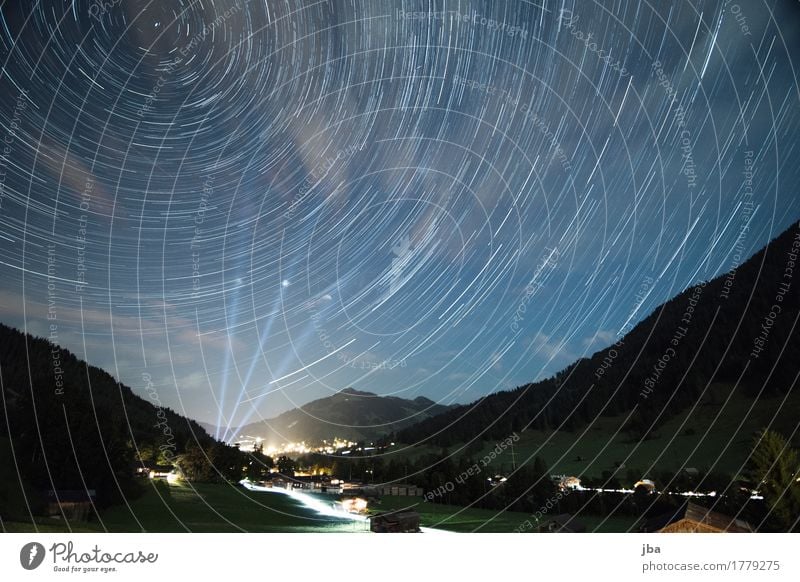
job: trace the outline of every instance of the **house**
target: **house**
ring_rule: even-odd
[[[169,474],[173,471],[173,467],[170,465],[160,465],[152,461],[142,461],[134,464],[134,471],[136,476],[148,477],[152,479],[161,478],[168,478]]]
[[[400,510],[377,514],[369,517],[370,523],[370,531],[377,533],[416,533],[420,531],[420,516],[418,512],[411,510]]]
[[[498,474],[491,477],[487,478],[487,482],[488,482],[490,486],[495,487],[501,485],[507,481],[507,477],[502,475]]]
[[[315,491],[320,491],[324,492],[331,487],[331,478],[328,476],[323,474],[317,475],[301,475],[295,474],[294,481],[303,484],[303,488]]]
[[[170,475],[173,471],[173,466],[158,465],[151,469],[149,476],[150,479],[169,479]]]
[[[538,529],[539,533],[582,533],[586,531],[586,526],[575,518],[568,514],[559,514],[540,522]]]
[[[292,480],[280,474],[277,474],[270,479],[271,487],[276,488],[282,488],[287,490],[291,490],[294,488],[294,484]]]
[[[59,517],[63,517],[68,521],[87,521],[93,509],[93,505],[96,498],[96,492],[93,488],[83,490],[49,490],[47,494],[48,503],[47,510],[49,516]]]
[[[652,493],[656,491],[656,485],[652,480],[648,479],[642,479],[634,484],[634,491],[640,488],[644,489],[647,493]]]
[[[573,490],[581,488],[581,482],[579,478],[574,476],[564,476],[559,480],[558,485],[561,490],[571,489]]]
[[[422,496],[423,492],[422,488],[412,484],[404,483],[387,483],[375,487],[380,495],[387,496]]]
[[[746,521],[740,520],[687,501],[673,511],[645,521],[639,531],[645,532],[668,533],[753,533],[753,529]]]

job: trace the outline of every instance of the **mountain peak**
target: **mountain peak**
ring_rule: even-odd
[[[342,390],[337,394],[340,394],[358,396],[377,397],[377,395],[373,393],[369,392],[359,391],[351,387],[349,387]]]
[[[239,433],[261,437],[265,442],[275,444],[300,441],[313,442],[342,438],[354,441],[376,439],[447,410],[447,406],[440,405],[424,397],[418,397],[413,400],[392,396],[382,396],[348,387],[328,396],[310,402],[272,418],[249,424],[239,429]]]

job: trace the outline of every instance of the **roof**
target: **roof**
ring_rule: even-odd
[[[135,468],[141,467],[147,470],[152,470],[158,472],[168,472],[172,471],[173,467],[172,465],[160,465],[153,461],[147,460],[149,461],[138,461],[134,463]]]
[[[689,501],[687,501],[673,511],[647,520],[641,530],[648,532],[654,532],[659,531],[672,524],[685,519],[721,531],[733,533],[749,533],[754,531],[749,523],[706,508]]]
[[[420,517],[419,513],[413,510],[401,510],[399,511],[390,511],[372,515],[368,517],[371,520],[375,519],[396,522],[413,519],[418,521]]]
[[[311,482],[327,482],[331,481],[331,477],[327,475],[295,475],[294,479],[298,481]]]

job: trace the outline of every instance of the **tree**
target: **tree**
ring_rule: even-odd
[[[238,447],[232,447],[220,442],[214,445],[213,452],[211,456],[216,473],[224,479],[231,481],[238,482],[242,477],[243,469],[247,462],[245,454],[240,451]]]
[[[177,463],[186,479],[190,481],[209,481],[213,476],[213,470],[211,460],[207,452],[196,445],[191,445],[186,447],[186,452],[178,457]]]
[[[269,469],[273,467],[273,460],[256,449],[256,450],[249,455],[247,459],[247,467],[246,476],[252,480],[260,480],[265,478],[269,472]]]
[[[278,469],[280,473],[287,476],[292,477],[294,476],[295,468],[295,461],[287,456],[282,454],[277,460],[276,464]]]
[[[797,451],[792,448],[783,436],[773,430],[763,430],[757,434],[754,443],[754,448],[748,463],[748,477],[763,496],[777,525],[784,530],[791,528],[800,516],[800,485],[796,481],[800,467]]]

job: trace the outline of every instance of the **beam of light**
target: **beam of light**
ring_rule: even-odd
[[[274,388],[255,396],[242,401],[242,397],[247,396],[249,380],[258,361],[259,347],[253,360],[245,380],[242,384],[242,389],[239,396],[239,400],[233,410],[223,440],[227,440],[237,412],[240,404],[257,401],[270,394],[281,391],[308,376],[304,376],[280,387]],[[273,375],[282,375],[295,360],[295,351],[287,350],[286,355],[275,368],[274,373],[267,364],[269,373]],[[276,317],[281,314],[280,305],[283,299],[280,293],[276,298],[264,335],[259,342],[263,344],[266,340],[266,335],[269,331]],[[252,404],[241,419],[234,422],[238,426],[245,426],[257,412],[258,404]],[[305,339],[314,335],[313,323],[310,328],[305,331],[298,341],[303,346]]]
[[[248,490],[269,493],[275,493],[284,494],[296,500],[303,505],[321,515],[345,520],[349,520],[364,523],[369,520],[366,516],[357,514],[349,513],[335,507],[330,503],[326,503],[319,499],[307,494],[294,489],[287,489],[280,487],[265,487],[254,484],[246,479],[239,482]]]
[[[219,400],[221,404],[218,413],[216,425],[216,433],[215,437],[218,441],[220,437],[220,429],[223,422],[223,408],[225,405],[225,397],[227,389],[229,372],[233,349],[231,337],[227,327],[228,323],[226,316],[226,333],[228,341],[223,364],[221,388]],[[238,308],[238,286],[234,286],[233,291],[233,304],[231,308],[231,314],[232,326],[235,327],[236,323]],[[232,419],[232,415],[228,415],[228,419]]]
[[[271,314],[260,336],[248,370],[242,383],[237,400],[229,417],[229,421],[223,434],[223,442],[227,442],[228,437],[238,409],[247,390],[251,377],[263,354],[263,347],[270,335],[272,327],[278,312],[280,297],[277,297],[272,307]],[[245,418],[239,425],[244,425],[249,418]],[[249,399],[244,402],[248,402],[253,399]]]

